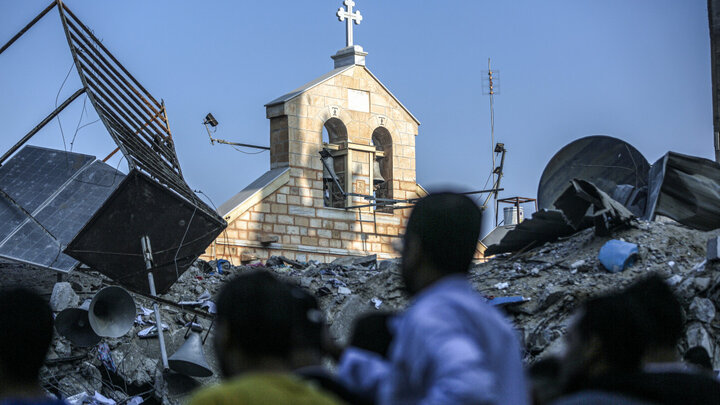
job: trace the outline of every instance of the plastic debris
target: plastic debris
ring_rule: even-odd
[[[114,405],[117,403],[114,400],[106,397],[96,391],[93,397],[92,398],[96,404],[105,405]]]
[[[509,283],[507,282],[499,282],[494,285],[495,288],[498,289],[502,290],[507,288],[509,287]]]
[[[219,274],[223,274],[224,273],[223,269],[226,263],[229,267],[230,263],[228,260],[220,259],[216,261],[217,271]]]
[[[105,342],[99,343],[97,347],[98,351],[97,356],[99,361],[101,361],[105,367],[110,371],[114,373],[116,372],[116,366],[110,352],[109,346]]]
[[[613,239],[604,244],[599,252],[598,259],[607,270],[612,273],[620,272],[634,264],[638,254],[638,246],[635,244]]]
[[[514,304],[518,304],[530,301],[530,298],[526,298],[522,296],[510,296],[506,297],[494,297],[488,300],[488,304],[495,306],[502,306]]]
[[[338,288],[338,293],[344,295],[350,295],[352,292],[349,288],[341,286],[341,287]]]
[[[370,301],[373,305],[375,309],[380,309],[381,306],[383,302],[380,298],[376,297],[373,297]]]
[[[212,314],[216,314],[217,313],[217,309],[216,304],[212,301],[208,300],[203,303],[200,307],[201,309],[204,308],[206,309],[208,313]]]
[[[146,328],[142,330],[137,333],[138,337],[143,338],[148,338],[157,337],[158,335],[157,327],[154,324],[153,326]],[[164,324],[163,325],[163,330],[169,330],[169,329],[168,325]]]

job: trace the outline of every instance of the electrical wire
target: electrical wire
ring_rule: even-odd
[[[233,265],[232,261],[232,257],[227,254],[227,248],[229,245],[229,239],[227,233],[227,226],[223,231],[223,236],[225,240],[225,246],[223,249],[223,253],[224,254],[220,255],[221,259],[226,260],[232,265]],[[209,196],[201,190],[197,190],[192,190],[196,193],[199,193],[205,196],[208,200],[212,206],[216,213],[218,211],[217,207]]]
[[[256,155],[268,151],[266,150],[262,150],[258,152],[248,152],[241,150],[235,146],[231,145],[235,150],[241,153],[249,155]]]
[[[84,116],[85,113],[86,115],[86,105],[88,97],[86,92],[83,101],[83,105],[77,125],[71,141],[70,142],[70,149],[71,153],[73,151],[74,143],[76,139],[78,132],[81,127],[82,120]]]
[[[58,104],[59,96],[72,70],[76,63],[73,61],[56,95],[55,102],[55,107],[57,110]],[[56,117],[62,137],[64,150],[67,151],[66,141],[64,133],[60,119],[59,113]],[[67,162],[67,163],[69,167],[69,162]]]
[[[178,267],[177,262],[177,258],[182,247],[185,239],[189,230],[197,210],[197,204],[194,204],[194,209],[182,238],[179,245],[177,250],[173,259],[176,273],[176,279],[179,279],[180,276]]]

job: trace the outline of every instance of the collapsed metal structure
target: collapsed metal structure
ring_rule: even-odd
[[[85,211],[80,230],[64,248],[64,253],[100,271],[119,283],[135,291],[146,294],[150,292],[145,277],[147,272],[140,242],[143,237],[151,238],[156,258],[154,268],[158,292],[165,292],[219,234],[226,226],[225,221],[212,209],[197,197],[185,181],[176,153],[164,103],[151,95],[110,52],[85,24],[60,0],[55,0],[0,49],[1,54],[45,15],[57,6],[66,39],[82,86],[3,155],[0,159],[0,165],[12,156],[44,126],[81,95],[86,95],[117,147],[101,161],[106,161],[119,151],[127,160],[129,172],[100,207]],[[31,218],[39,227],[45,227],[7,193],[2,191],[3,203],[11,205]],[[33,262],[19,257],[9,257],[14,260]],[[66,271],[71,270],[44,266],[55,270]]]

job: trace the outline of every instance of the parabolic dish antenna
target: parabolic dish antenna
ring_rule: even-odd
[[[650,166],[645,158],[638,150],[628,143],[613,137],[602,135],[593,135],[576,140],[568,144],[555,154],[545,168],[539,183],[537,196],[539,209],[551,209],[555,201],[568,186],[570,180],[577,178],[591,182],[610,196],[618,195],[618,185],[628,185],[637,190],[647,185]],[[625,200],[620,202],[627,205]]]

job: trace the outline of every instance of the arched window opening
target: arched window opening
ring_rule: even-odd
[[[323,124],[322,137],[323,147],[329,152],[323,160],[323,194],[324,206],[329,207],[341,208],[345,207],[346,201],[342,192],[338,186],[345,188],[346,182],[346,156],[339,153],[342,143],[347,141],[347,130],[343,122],[337,118],[332,117]]]
[[[323,133],[327,132],[328,139],[327,143],[335,144],[339,144],[348,140],[347,130],[345,124],[339,119],[334,117],[327,120],[324,124],[323,129]]]
[[[374,162],[373,179],[373,191],[376,198],[381,199],[393,199],[392,181],[393,177],[392,162],[392,138],[388,130],[384,127],[378,127],[372,132],[371,143],[375,147],[376,151]]]

